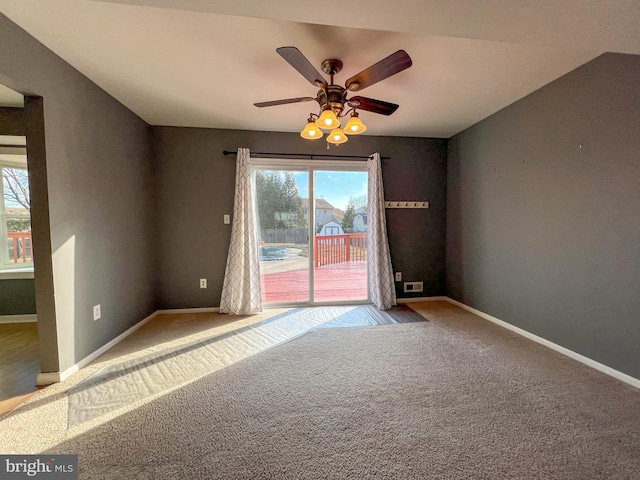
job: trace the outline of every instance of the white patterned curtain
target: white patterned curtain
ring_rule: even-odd
[[[259,257],[256,218],[254,210],[252,178],[249,149],[239,147],[237,155],[235,191],[231,238],[222,292],[220,307],[220,312],[238,315],[246,315],[262,311]]]
[[[386,310],[397,304],[393,272],[387,234],[380,153],[376,153],[367,161],[368,171],[368,234],[367,245],[369,290],[372,303],[380,310]]]

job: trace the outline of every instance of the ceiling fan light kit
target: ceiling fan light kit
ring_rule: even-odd
[[[363,133],[368,129],[359,117],[358,109],[388,116],[395,112],[399,105],[379,100],[358,96],[347,98],[349,92],[361,90],[408,68],[412,65],[411,57],[403,50],[399,50],[347,80],[344,87],[334,84],[334,75],[340,72],[343,66],[339,59],[325,59],[321,65],[322,71],[330,76],[330,82],[326,81],[323,76],[296,47],[287,46],[275,49],[282,57],[314,86],[320,88],[315,97],[301,97],[255,103],[256,108],[311,101],[316,101],[320,107],[319,114],[311,113],[306,125],[300,134],[303,138],[312,140],[324,137],[321,129],[332,130],[327,137],[327,142],[338,145],[349,140],[346,134],[353,135]],[[343,132],[339,118],[351,113]]]
[[[313,117],[310,117],[307,124],[303,130],[300,134],[303,138],[312,140],[314,139],[318,139],[323,137],[323,133],[320,128],[315,121]]]
[[[348,134],[353,135],[363,133],[367,128],[360,119],[357,112],[353,111],[350,118],[347,122],[345,129]]]
[[[317,122],[321,128],[326,129],[332,129],[340,127],[340,122],[337,116],[333,110],[329,107],[323,110],[318,119]]]
[[[329,135],[327,139],[327,141],[333,144],[338,145],[346,142],[348,139],[344,132],[343,132],[341,128],[337,127],[339,128],[334,128]]]

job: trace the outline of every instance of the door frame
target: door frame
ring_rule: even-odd
[[[309,251],[312,252],[315,239],[315,201],[315,195],[316,189],[314,172],[323,171],[367,172],[367,161],[341,160],[320,160],[265,158],[251,159],[252,176],[256,170],[286,170],[308,173],[309,207],[308,235]],[[307,267],[309,274],[309,298],[307,302],[271,302],[267,305],[272,308],[295,306],[351,305],[361,305],[371,303],[368,285],[368,271],[369,259],[367,255],[367,299],[353,300],[318,302],[314,300],[314,256],[310,253]],[[255,192],[255,182],[253,182],[254,188],[254,203],[257,199]]]

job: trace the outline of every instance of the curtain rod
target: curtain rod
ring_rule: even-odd
[[[311,160],[316,158],[335,159],[364,160],[372,158],[372,156],[339,155],[321,154],[284,153],[256,152],[251,151],[249,156],[256,158],[260,157],[265,158],[294,157],[292,158],[307,158]],[[222,155],[236,155],[237,151],[230,151],[224,150]],[[381,157],[381,159],[386,160],[390,159],[390,157]]]

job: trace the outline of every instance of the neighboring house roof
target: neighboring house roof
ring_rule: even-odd
[[[333,210],[334,208],[331,204],[324,199],[316,199],[315,205],[316,205],[315,209],[328,209]],[[308,208],[309,204],[309,199],[307,198],[301,198],[301,202],[304,209]]]
[[[324,199],[316,199],[316,208],[329,209],[334,209],[334,207],[328,202]]]
[[[333,217],[337,223],[342,223],[345,213],[341,210],[336,208],[336,209],[333,210]]]

